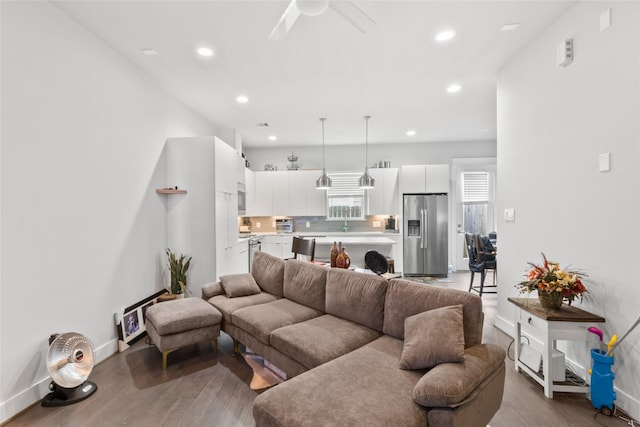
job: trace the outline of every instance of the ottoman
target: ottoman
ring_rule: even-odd
[[[167,358],[169,353],[181,347],[198,342],[212,339],[217,352],[217,338],[220,332],[221,313],[214,307],[202,299],[193,297],[169,301],[156,304],[148,308],[146,312],[146,330],[151,340],[162,353],[163,370],[166,370]]]

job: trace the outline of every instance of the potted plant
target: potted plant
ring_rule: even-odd
[[[529,293],[537,290],[540,303],[545,307],[558,310],[565,299],[569,305],[577,298],[582,299],[584,293],[588,292],[581,279],[586,276],[583,272],[576,270],[563,269],[555,262],[548,260],[542,253],[543,263],[539,265],[529,262],[531,268],[526,276],[527,280],[521,282],[516,285],[520,291]]]
[[[167,248],[166,251],[168,258],[168,263],[171,276],[171,285],[170,290],[172,294],[181,295],[187,290],[187,278],[186,273],[189,268],[192,257],[190,255],[188,258],[183,254],[178,257],[171,250]]]

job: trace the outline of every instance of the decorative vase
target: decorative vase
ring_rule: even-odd
[[[336,266],[336,259],[338,254],[338,250],[336,242],[334,241],[333,245],[330,252],[330,266],[333,268],[337,267]]]
[[[559,310],[563,302],[563,298],[562,295],[557,294],[557,296],[553,297],[548,292],[544,292],[538,291],[538,296],[541,306],[552,310]]]
[[[342,250],[337,254],[336,259],[336,267],[339,268],[345,268],[345,262],[344,253]]]
[[[343,246],[342,251],[344,258],[344,266],[343,268],[347,269],[350,267],[350,263],[351,263],[350,257],[346,251],[346,247],[345,249]]]

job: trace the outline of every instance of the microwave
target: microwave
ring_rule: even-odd
[[[238,197],[238,203],[237,201],[238,207],[238,216],[244,216],[246,213],[246,191],[244,183],[238,182],[238,189],[237,193]]]
[[[276,227],[276,231],[279,233],[292,233],[293,231],[293,219],[291,218],[277,218],[275,221]]]

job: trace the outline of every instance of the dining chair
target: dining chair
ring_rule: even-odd
[[[299,237],[294,236],[293,239],[291,252],[294,254],[293,259],[298,259],[298,255],[303,255],[309,257],[309,261],[314,261],[315,251],[315,238],[311,239],[307,239]]]
[[[485,293],[497,293],[497,291],[488,291],[484,288],[497,288],[497,284],[487,285],[485,287],[486,270],[492,267],[487,267],[487,265],[493,265],[495,270],[496,263],[495,258],[493,261],[484,259],[486,254],[482,251],[482,242],[479,234],[475,234],[465,233],[465,238],[469,260],[469,269],[471,273],[469,292],[474,291],[478,292],[481,297]],[[473,285],[475,273],[480,273],[480,286],[475,286]]]

